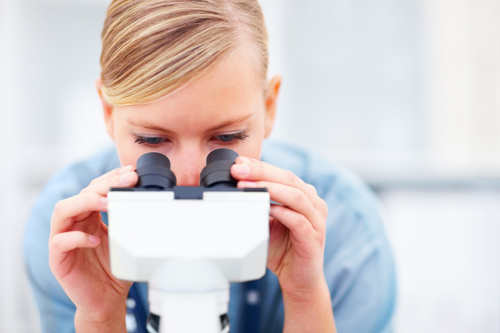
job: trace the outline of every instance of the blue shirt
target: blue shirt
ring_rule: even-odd
[[[373,193],[353,174],[314,155],[293,147],[274,142],[265,142],[261,160],[292,172],[317,189],[318,195],[326,201],[329,207],[324,258],[324,273],[330,290],[336,325],[339,332],[346,333],[350,332],[357,333],[391,332],[391,322],[395,308],[396,292],[395,270],[392,256],[385,234],[379,205]],[[48,266],[48,245],[51,217],[55,204],[60,200],[77,194],[95,178],[120,166],[116,151],[111,148],[89,159],[72,165],[59,172],[49,181],[36,202],[27,226],[24,241],[25,262],[29,279],[41,317],[42,331],[48,333],[73,332],[75,307],[56,280]],[[256,284],[231,284],[229,314],[232,333],[245,332],[245,328],[258,325],[257,332],[282,332],[284,317],[283,303],[278,278],[270,271]],[[147,314],[147,287],[143,284],[135,284],[134,290],[136,301],[143,304]],[[258,298],[252,289],[259,289]]]

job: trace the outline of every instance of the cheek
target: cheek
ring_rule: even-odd
[[[242,156],[248,157],[256,159],[260,159],[263,139],[259,138],[252,139],[248,138],[239,149],[235,149],[238,154]]]
[[[118,155],[120,162],[122,166],[131,165],[136,166],[137,159],[145,152],[140,150],[137,144],[130,142],[124,142],[117,139],[115,142]]]
[[[129,154],[131,153],[127,151],[123,152],[120,152],[120,150],[118,150],[118,154],[121,165],[122,166],[133,165],[135,168],[137,160],[140,156],[141,155],[136,156],[133,154]]]

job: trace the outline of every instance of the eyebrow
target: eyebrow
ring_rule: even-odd
[[[128,119],[124,119],[124,121],[130,125],[135,126],[143,127],[144,128],[161,132],[169,133],[173,133],[171,131],[158,126],[153,124],[146,123],[139,121],[135,121]]]
[[[232,119],[226,120],[210,128],[207,132],[213,132],[221,129],[228,126],[242,122],[250,118],[256,114],[251,112],[251,114],[247,114],[243,116]],[[134,126],[138,126],[149,129],[163,132],[168,133],[173,133],[172,131],[158,126],[154,124],[145,123],[140,121],[133,121],[129,119],[124,119],[127,123]]]
[[[218,130],[228,126],[242,122],[250,118],[255,115],[255,113],[251,113],[251,114],[244,115],[244,116],[232,119],[227,120],[209,129],[209,132],[217,131]]]

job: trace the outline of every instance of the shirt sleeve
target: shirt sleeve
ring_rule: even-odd
[[[282,143],[270,142],[266,148],[264,156],[267,162],[291,171],[308,183],[315,187],[320,197],[325,200],[328,206],[328,211],[324,258],[324,274],[329,287],[337,330],[344,333],[381,333],[392,332],[392,322],[396,301],[396,280],[393,259],[384,228],[383,213],[373,192],[356,176],[340,166],[334,165],[317,155]],[[270,275],[266,280],[267,293],[264,297],[263,326],[266,332],[281,332],[283,323],[284,312],[278,279]]]
[[[74,181],[69,178],[66,172],[58,175],[49,182],[38,198],[30,216],[25,233],[24,240],[24,256],[28,277],[40,315],[42,332],[52,332],[59,333],[74,332],[74,314],[76,309],[74,305],[65,293],[53,275],[49,267],[48,260],[49,262],[48,246],[50,231],[50,225],[52,213],[55,205],[58,201],[70,196],[74,195],[75,190],[71,191],[75,186]]]
[[[323,180],[323,184],[335,184],[325,189],[324,185],[317,187],[328,204],[329,210],[327,225],[325,252],[325,275],[331,293],[333,310],[338,331],[343,332],[369,333],[374,332],[392,332],[391,326],[396,300],[396,282],[394,264],[389,245],[385,235],[382,214],[377,200],[368,188],[353,176],[347,173],[340,179]]]
[[[76,195],[95,178],[106,172],[118,163],[113,152],[107,152],[87,161],[75,164],[57,173],[47,184],[40,194],[29,217],[24,235],[23,248],[26,271],[40,316],[42,332],[47,333],[63,333],[74,332],[74,315],[77,308],[68,297],[50,270],[49,263],[48,245],[50,232],[51,217],[55,206],[58,201]]]

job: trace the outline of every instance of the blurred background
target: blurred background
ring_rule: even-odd
[[[500,332],[500,19],[500,1],[496,0],[310,0],[306,1],[261,0],[268,24],[271,43],[271,74],[282,73],[284,82],[279,108],[278,125],[272,137],[322,152],[333,162],[342,164],[356,171],[379,194],[387,219],[386,229],[393,249],[398,270],[399,296],[394,326],[397,332]],[[108,143],[93,80],[99,75],[100,32],[108,0],[0,0],[0,135],[4,138],[0,146],[0,266],[0,332],[39,332],[38,317],[23,267],[21,245],[25,223],[34,200],[49,177],[66,163],[83,158]]]

